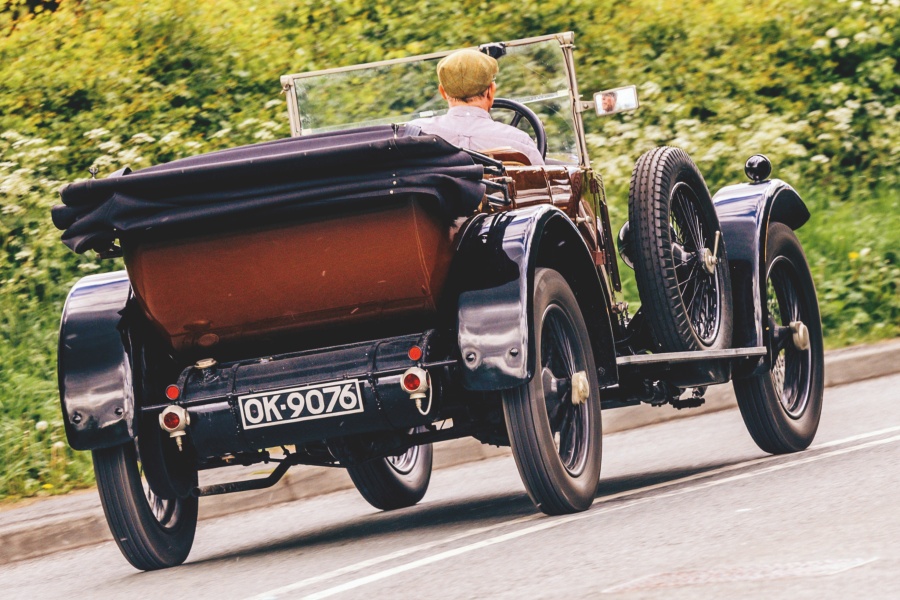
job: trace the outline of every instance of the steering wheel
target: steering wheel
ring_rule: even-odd
[[[524,104],[513,100],[502,98],[495,98],[493,104],[492,108],[511,110],[514,114],[509,124],[516,128],[523,117],[528,122],[533,130],[537,148],[542,157],[546,157],[547,147],[546,133],[543,125],[536,113]]]

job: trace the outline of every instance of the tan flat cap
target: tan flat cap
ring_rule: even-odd
[[[479,51],[467,49],[454,52],[444,58],[437,64],[437,72],[438,78],[446,93],[453,98],[467,98],[481,94],[490,86],[499,70],[498,62],[493,58]]]

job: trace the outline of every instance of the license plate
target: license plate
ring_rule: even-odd
[[[354,413],[364,412],[359,379],[346,380],[270,391],[239,396],[238,400],[244,429],[250,429],[281,424],[325,418]]]

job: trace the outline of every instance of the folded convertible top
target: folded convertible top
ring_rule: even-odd
[[[296,217],[337,204],[362,207],[401,194],[420,194],[435,200],[439,211],[449,219],[473,213],[484,196],[483,169],[469,154],[433,135],[407,135],[404,127],[378,126],[281,140],[220,151],[179,160],[133,172],[125,169],[105,179],[93,179],[67,185],[61,192],[63,204],[52,208],[53,223],[63,231],[62,241],[78,254],[91,249],[102,252],[111,249],[116,239],[125,240],[134,235],[182,235],[185,229],[198,233],[240,227],[248,224]]]

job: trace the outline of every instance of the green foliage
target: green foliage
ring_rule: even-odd
[[[811,221],[797,232],[805,248],[816,282],[823,323],[829,345],[835,346],[900,336],[900,232],[900,192],[895,188],[879,188],[859,203],[835,201],[826,193],[818,191],[807,200],[812,214]]]
[[[898,291],[900,119],[899,0],[752,0],[743,4],[725,0],[539,0],[373,2],[369,0],[271,0],[260,4],[225,0],[155,0],[138,4],[124,0],[9,0],[0,4],[0,279],[0,499],[50,493],[92,483],[88,456],[58,445],[64,438],[56,396],[54,368],[57,320],[68,288],[83,273],[121,267],[118,263],[70,253],[59,242],[48,215],[60,184],[84,177],[93,165],[104,175],[126,165],[138,168],[188,155],[285,136],[289,130],[278,78],[282,74],[403,56],[479,43],[575,29],[580,87],[584,93],[631,83],[639,85],[642,109],[602,120],[585,116],[595,166],[603,175],[611,198],[614,230],[625,220],[628,177],[638,155],[658,144],[679,145],[692,153],[712,189],[741,179],[744,158],[759,151],[773,158],[775,175],[792,183],[810,202],[814,219],[799,232],[816,276],[830,346],[900,334],[900,299]],[[627,298],[636,300],[631,274],[624,270]]]

